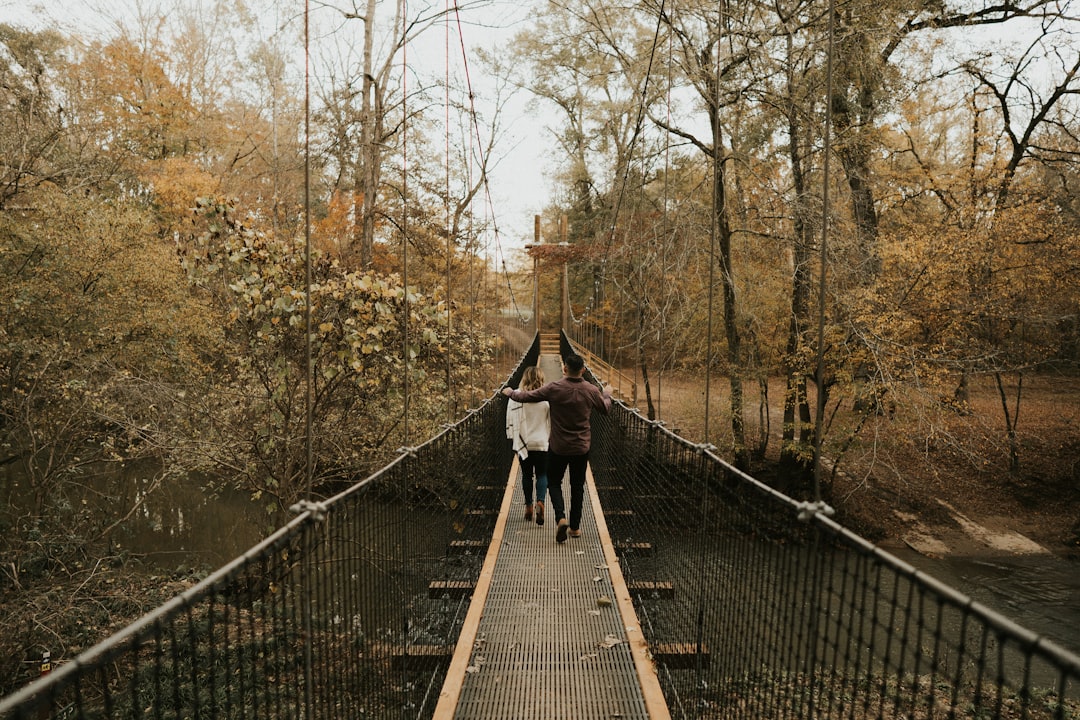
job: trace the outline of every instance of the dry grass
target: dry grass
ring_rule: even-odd
[[[942,501],[971,518],[1026,535],[1057,554],[1080,557],[1080,378],[1065,376],[1025,377],[1017,427],[1020,471],[1009,471],[1009,448],[1001,399],[992,377],[973,380],[966,414],[914,391],[891,398],[890,415],[872,416],[862,425],[849,396],[827,408],[828,436],[825,455],[838,460],[839,474],[832,480],[830,500],[848,525],[873,541],[898,540],[907,526],[896,511],[912,514],[929,526],[952,523]],[[653,381],[653,398],[658,417],[684,437],[697,443],[706,439],[705,396],[709,396],[708,440],[727,455],[732,448],[727,379],[713,378],[708,387],[697,377],[669,375]],[[772,380],[766,397],[754,383],[745,385],[744,401],[747,441],[754,442],[767,428],[768,440],[765,458],[752,471],[766,479],[779,455],[782,424],[783,382]],[[1010,412],[1015,413],[1015,385],[1008,388]],[[639,392],[638,406],[647,413],[644,390]]]

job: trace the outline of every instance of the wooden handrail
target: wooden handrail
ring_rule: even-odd
[[[632,405],[636,404],[636,382],[628,376],[571,339],[569,340],[571,347],[576,353],[584,358],[589,369],[596,375],[598,370],[602,381],[606,380],[612,391],[620,399]]]

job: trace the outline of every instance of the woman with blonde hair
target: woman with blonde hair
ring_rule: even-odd
[[[539,402],[523,404],[510,399],[507,408],[507,430],[520,461],[523,494],[526,507],[524,517],[527,522],[534,519],[538,525],[544,525],[544,504],[546,500],[548,481],[546,470],[550,430],[549,403]],[[520,386],[521,390],[536,390],[545,384],[543,370],[534,366],[525,369]],[[534,482],[536,502],[534,506]]]

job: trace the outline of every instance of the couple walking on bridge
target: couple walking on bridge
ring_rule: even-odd
[[[579,537],[587,466],[591,441],[591,414],[593,410],[607,413],[611,406],[611,394],[607,388],[601,390],[583,378],[584,360],[574,353],[563,357],[561,379],[545,384],[540,368],[528,368],[520,389],[503,388],[502,393],[510,399],[507,410],[507,429],[520,458],[522,449],[536,476],[536,522],[542,526],[544,518],[544,476],[557,523],[556,541],[561,544],[569,537]],[[527,506],[525,520],[532,520],[532,473],[525,470],[523,461],[523,488]],[[570,484],[570,513],[566,517],[562,481],[568,469]],[[549,418],[549,436],[544,438],[541,424],[546,404]]]

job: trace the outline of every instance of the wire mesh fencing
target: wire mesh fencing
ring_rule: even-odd
[[[673,718],[1080,718],[1080,659],[865,542],[813,507],[795,502],[727,465],[712,453],[617,405],[610,415],[593,415],[592,467],[601,504]],[[351,489],[321,503],[302,503],[292,522],[182,595],[118,633],[1,701],[0,718],[430,718],[494,528],[512,457],[504,434],[504,398],[497,396],[418,448],[404,448],[395,461]],[[507,382],[514,387],[539,354],[538,337]]]
[[[73,659],[60,658],[54,671],[0,701],[0,718],[394,718],[430,716],[494,528],[512,459],[505,437],[505,399],[496,394],[480,408],[417,448],[403,448],[396,460],[356,486],[324,502],[299,504],[296,518],[261,543],[155,611]],[[508,380],[516,385],[527,363],[536,363],[537,340]]]
[[[618,404],[608,416],[593,415],[592,467],[599,498],[674,718],[1080,718],[1080,658],[1026,630],[847,531],[814,506],[794,501],[724,463],[708,449],[691,444]]]

